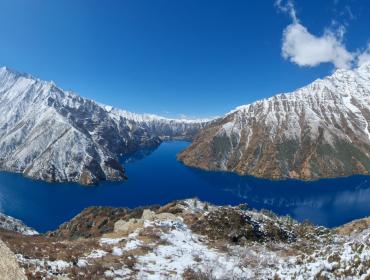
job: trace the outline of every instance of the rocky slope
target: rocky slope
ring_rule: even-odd
[[[275,179],[290,178],[309,179],[344,176],[355,174],[368,174],[370,170],[370,64],[366,64],[355,70],[338,70],[332,75],[288,94],[282,94],[237,108],[202,131],[189,148],[177,157],[187,165],[212,170],[232,171],[240,174]]]
[[[19,220],[1,213],[0,214],[0,229],[3,229],[11,231],[20,233],[26,235],[34,235],[38,234],[38,232],[24,224],[23,222]]]
[[[168,119],[152,115],[140,115],[102,105],[59,88],[53,83],[40,80],[26,74],[22,74],[4,67],[0,71],[0,169],[20,173],[33,178],[54,182],[67,181],[85,184],[94,184],[101,180],[121,180],[125,178],[125,171],[118,161],[120,155],[127,155],[140,149],[159,145],[163,138],[173,138],[190,139],[206,124],[206,120],[191,121],[185,120]]]
[[[69,222],[62,225],[58,230],[43,235],[29,236],[0,229],[0,238],[16,255],[17,260],[29,279],[212,279],[370,279],[370,229],[367,222],[357,221],[337,229],[328,229],[305,223],[299,223],[288,217],[280,217],[268,211],[258,211],[251,209],[246,205],[234,206],[215,206],[193,199],[171,202],[164,206],[154,206],[135,209],[96,207],[88,208]]]

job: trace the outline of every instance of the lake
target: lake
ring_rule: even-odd
[[[370,215],[370,176],[354,176],[346,178],[320,180],[312,182],[305,182],[296,180],[276,181],[265,180],[223,172],[209,172],[187,167],[176,160],[176,154],[188,146],[189,142],[179,141],[172,141],[161,144],[155,151],[147,151],[125,160],[126,173],[129,179],[125,182],[115,183],[103,182],[99,186],[91,187],[81,186],[77,184],[63,183],[52,184],[28,179],[18,174],[0,172],[0,211],[6,214],[22,220],[28,225],[41,232],[57,228],[60,224],[72,218],[87,206],[135,207],[153,204],[164,204],[173,200],[194,197],[216,204],[227,204],[236,205],[242,203],[246,203],[257,209],[265,208],[283,215],[288,214],[299,221],[308,220],[316,224],[332,227],[345,223],[352,220]]]

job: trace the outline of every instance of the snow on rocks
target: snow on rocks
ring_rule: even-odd
[[[126,238],[122,237],[120,238],[101,238],[100,241],[100,245],[113,245],[117,244],[121,241],[125,239]]]
[[[8,216],[4,214],[0,213],[0,228],[16,232],[26,235],[37,235],[38,233],[37,231],[27,226],[21,221],[12,217]]]
[[[238,268],[239,259],[231,257],[210,248],[202,242],[200,236],[191,232],[186,225],[178,222],[159,222],[156,226],[172,228],[169,232],[165,233],[160,237],[168,244],[158,246],[151,252],[145,255],[138,257],[135,269],[139,269],[138,276],[139,279],[156,279],[165,278],[170,279],[176,275],[181,275],[187,269],[192,267],[200,270],[204,272],[208,271],[212,271],[213,276],[219,279],[224,279],[233,275],[240,278],[244,273],[248,273],[248,269]]]
[[[47,247],[42,247],[44,240],[36,245],[42,248],[34,256],[32,251],[21,251],[28,246],[20,245],[16,238],[6,239],[19,252],[16,256],[19,263],[32,276],[40,275],[46,279],[60,276],[76,279],[96,277],[100,279],[218,279],[222,280],[241,279],[357,279],[368,280],[370,275],[370,230],[361,220],[340,229],[331,230],[306,223],[299,223],[288,217],[280,217],[268,211],[257,211],[245,205],[233,206],[217,206],[202,202],[196,199],[190,199],[170,203],[161,207],[136,211],[137,226],[129,231],[112,231],[98,237],[58,240],[58,247],[65,250],[56,255],[47,254]],[[131,220],[120,220],[121,225]],[[49,246],[49,250],[54,250],[55,246]],[[70,247],[78,250],[68,251]]]
[[[200,132],[191,146],[179,154],[178,158],[187,165],[209,170],[230,171],[245,175],[274,179],[294,178],[308,180],[331,177],[348,176],[355,174],[370,174],[370,158],[368,154],[370,147],[370,67],[362,67],[354,70],[338,70],[332,75],[289,93],[283,93],[239,107],[214,122]]]
[[[19,73],[7,68],[1,68],[0,75],[0,139],[2,144],[0,148],[0,169],[8,171],[21,173],[29,177],[46,181],[57,182],[67,181],[76,182],[87,185],[97,184],[100,180],[122,180],[126,178],[124,170],[119,161],[120,156],[127,155],[145,148],[158,146],[162,140],[175,138],[190,139],[201,129],[206,126],[209,120],[195,120],[169,119],[157,116],[144,114],[136,114],[113,108],[79,96],[69,91],[65,91],[57,86],[52,82],[43,81],[26,74]]]
[[[107,255],[107,252],[99,249],[98,250],[94,250],[86,257],[89,258],[101,258]]]
[[[79,259],[77,263],[77,266],[81,268],[85,267],[89,264],[87,260],[83,259]]]
[[[65,276],[66,275],[62,272],[65,270],[72,267],[73,265],[72,263],[64,261],[65,260],[57,260],[53,261],[40,259],[32,259],[26,258],[20,254],[17,254],[16,256],[19,263],[24,265],[28,267],[34,267],[37,272],[44,273],[49,277],[51,277],[55,275]]]

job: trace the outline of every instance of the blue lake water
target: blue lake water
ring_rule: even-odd
[[[299,221],[308,220],[314,223],[331,227],[339,225],[354,219],[370,215],[370,176],[354,176],[346,178],[321,180],[313,182],[306,182],[294,180],[280,181],[261,180],[252,177],[220,172],[208,172],[186,167],[176,160],[176,154],[190,144],[182,141],[164,142],[160,147],[144,158],[125,164],[128,177],[128,181],[120,183],[111,183],[105,182],[95,187],[86,187],[75,184],[51,184],[27,179],[18,174],[6,173],[0,173],[0,211],[22,220],[28,225],[33,227],[41,232],[54,229],[62,223],[70,219],[88,206],[97,206],[134,207],[152,204],[164,204],[173,200],[194,197],[217,204],[235,204],[246,203],[257,209],[265,208],[280,214],[288,214]]]

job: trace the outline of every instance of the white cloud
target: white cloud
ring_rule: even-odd
[[[351,68],[355,56],[345,48],[341,40],[344,34],[343,28],[339,29],[337,33],[335,33],[327,29],[322,36],[316,36],[312,34],[302,24],[295,22],[286,27],[283,33],[282,53],[283,57],[301,66],[307,66],[311,67],[316,66],[322,63],[332,63],[337,68]]]
[[[367,48],[363,52],[359,54],[357,58],[357,62],[358,66],[360,66],[364,64],[370,63],[370,44],[369,42]]]
[[[316,66],[322,63],[331,63],[337,68],[351,68],[356,58],[356,54],[348,51],[343,43],[343,40],[346,30],[344,26],[339,24],[335,21],[332,21],[331,27],[324,30],[323,34],[321,36],[317,36],[309,32],[307,28],[299,21],[294,4],[292,0],[276,0],[275,5],[279,10],[289,15],[292,21],[292,23],[286,27],[283,32],[282,47],[282,54],[284,58],[300,66],[304,66],[311,67]]]

